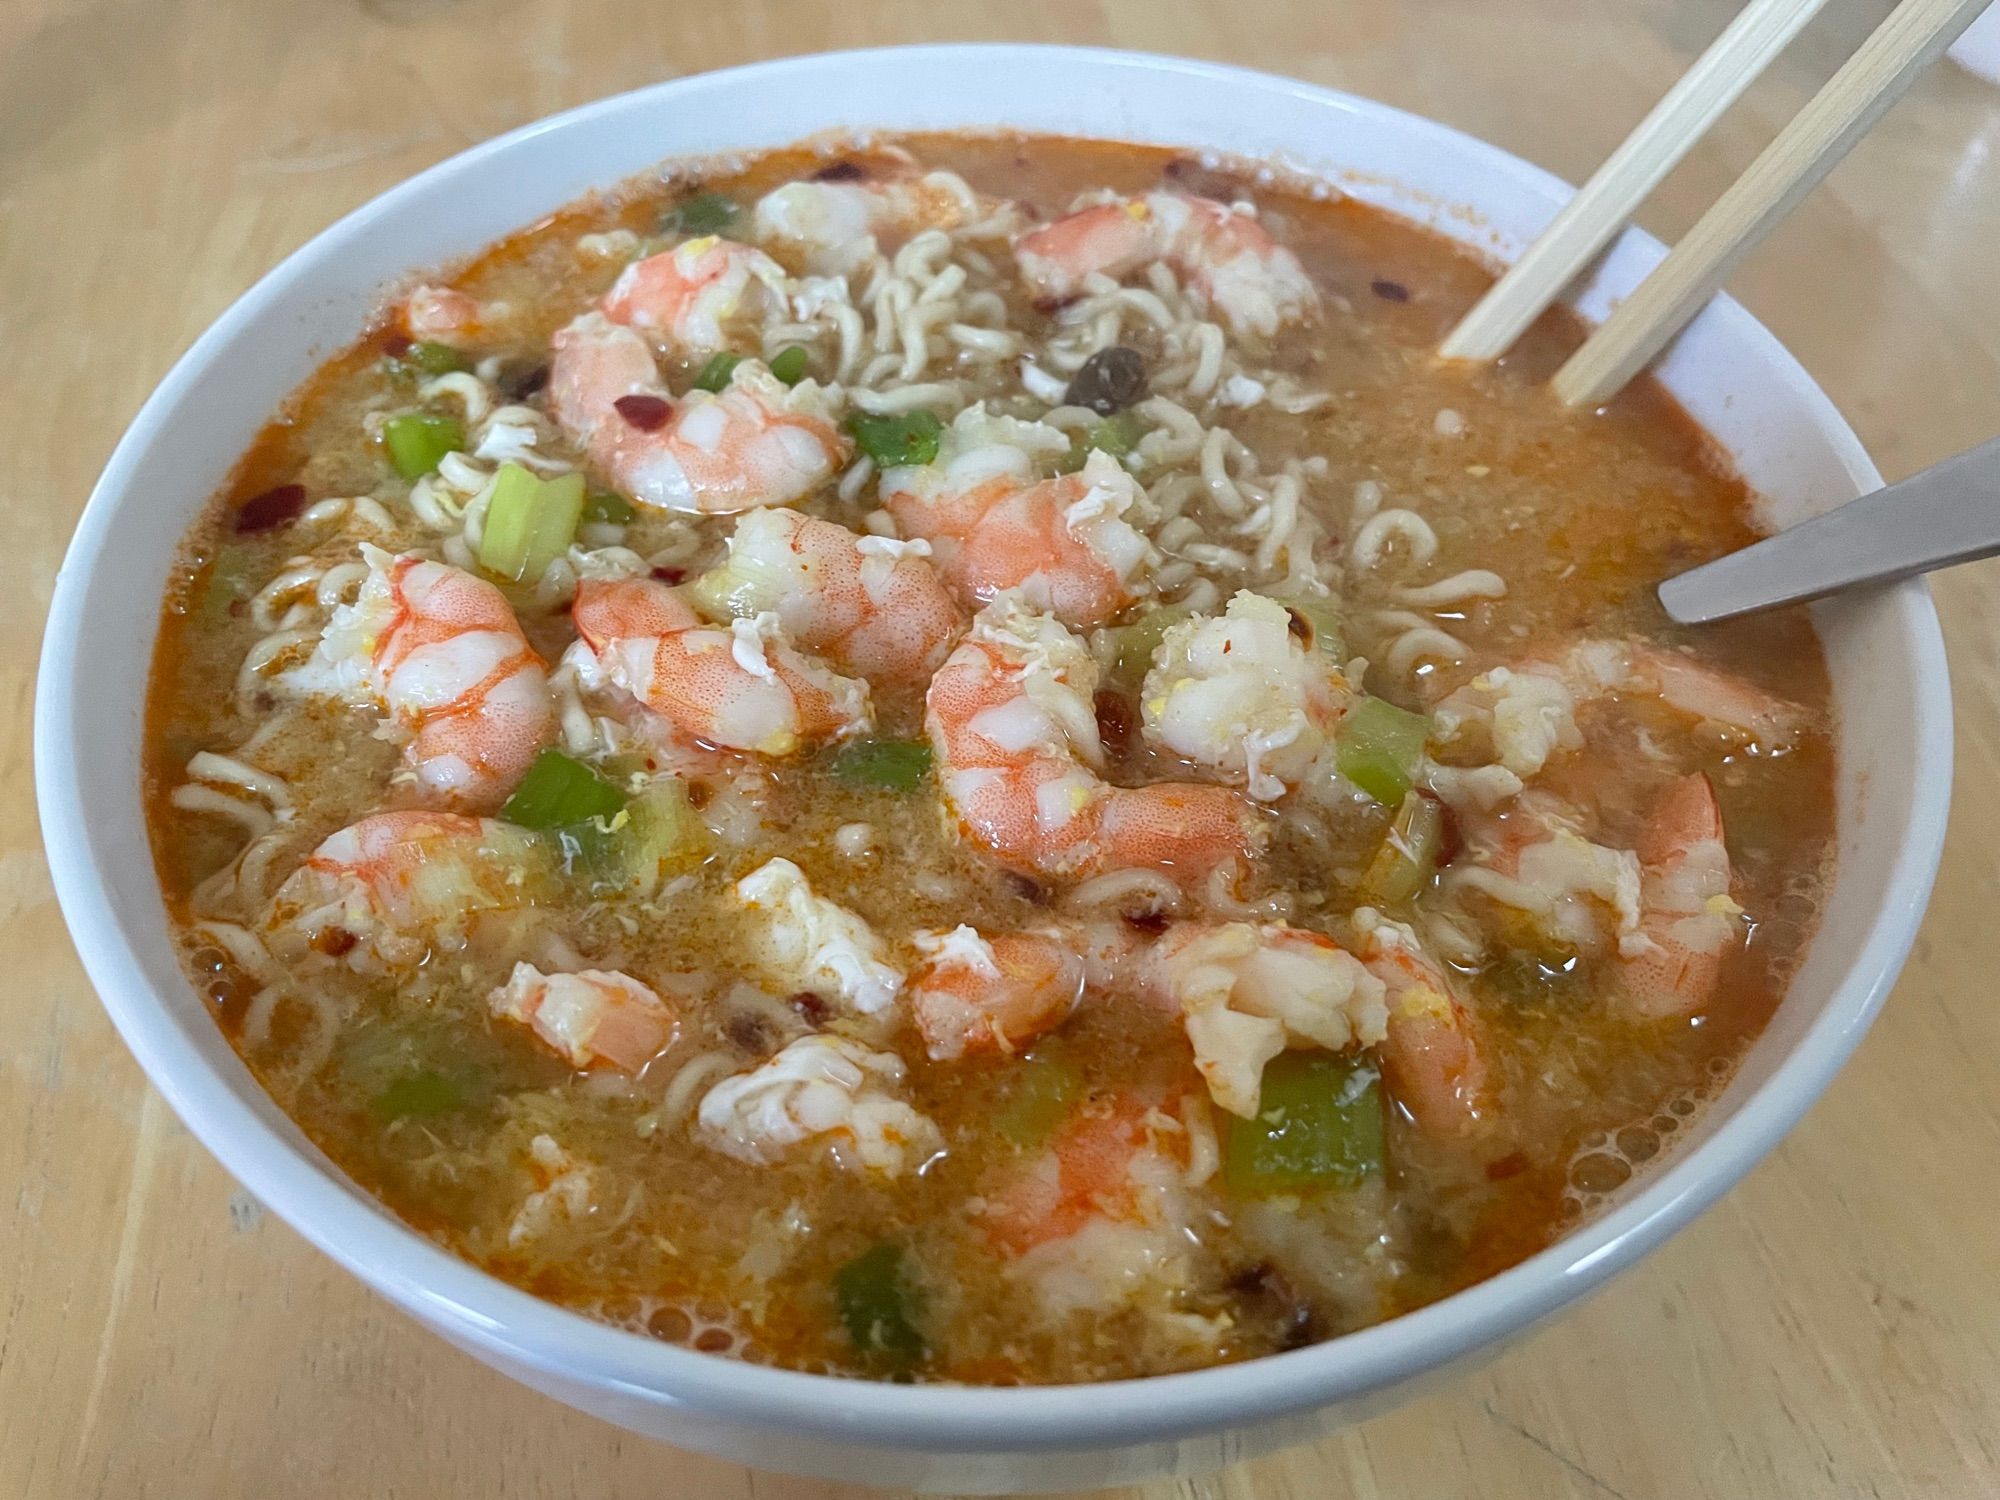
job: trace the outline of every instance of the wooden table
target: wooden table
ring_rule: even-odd
[[[428,1336],[324,1260],[233,1185],[146,1085],[97,1006],[62,931],[37,840],[28,762],[31,687],[43,609],[73,520],[115,437],[169,363],[255,276],[340,214],[428,163],[532,117],[661,77],[785,53],[918,39],[1041,38],[1181,52],[1268,68],[1377,97],[1460,126],[1578,180],[1721,26],[1733,1],[1386,0],[847,0],[843,3],[467,0],[10,0],[0,11],[0,402],[6,482],[0,542],[20,585],[0,594],[0,1003],[0,1495],[829,1496],[838,1488],[761,1475],[661,1448],[534,1396]],[[2000,576],[1990,564],[1940,581],[1960,713],[1957,814],[1931,916],[1889,1011],[1828,1097],[1766,1167],[1644,1267],[1489,1368],[1429,1399],[1310,1448],[1149,1495],[1660,1500],[2000,1493],[2000,1114],[1989,1076],[2000,1049],[1994,892],[2000,888]],[[2000,430],[2000,93],[1948,68],[1925,81],[1738,275],[1733,287],[1832,392],[1892,479]],[[1682,229],[1888,6],[1838,1],[1658,196],[1645,221],[1668,238]]]

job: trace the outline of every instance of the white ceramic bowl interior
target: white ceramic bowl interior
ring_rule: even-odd
[[[325,1252],[452,1342],[537,1387],[630,1428],[763,1467],[960,1491],[1111,1484],[1210,1467],[1387,1407],[1427,1373],[1482,1354],[1640,1256],[1738,1180],[1816,1098],[1868,1026],[1907,953],[1937,865],[1949,789],[1950,713],[1940,634],[1926,591],[1915,582],[1823,607],[1818,616],[1842,713],[1839,872],[1819,934],[1779,1014],[1689,1140],[1610,1211],[1549,1250],[1447,1302],[1328,1344],[1232,1367],[1080,1390],[895,1386],[799,1375],[704,1356],[582,1320],[491,1279],[410,1232],[338,1172],[267,1099],[225,1042],[176,963],[148,850],[140,799],[141,708],[170,554],[280,398],[356,335],[391,283],[466,254],[567,201],[674,157],[781,145],[827,129],[1005,127],[1219,149],[1304,170],[1502,259],[1515,254],[1570,193],[1568,186],[1494,148],[1387,107],[1284,79],[1191,62],[1111,52],[1010,46],[917,48],[792,59],[661,84],[526,127],[433,168],[341,221],[272,271],[200,338],[143,408],[105,469],[61,570],[46,638],[35,727],[40,806],[57,892],[90,976],[131,1049],[178,1114],[237,1178]],[[1721,300],[1695,321],[1658,373],[1788,523],[1874,487],[1879,478],[1844,420],[1779,344],[1735,304]],[[1659,246],[1634,231],[1618,242],[1576,301],[1598,317],[1659,258]]]

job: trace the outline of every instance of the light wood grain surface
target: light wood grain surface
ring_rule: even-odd
[[[28,751],[34,661],[51,582],[76,513],[118,433],[174,356],[265,268],[339,215],[428,163],[531,117],[660,77],[786,53],[892,41],[1003,38],[1105,43],[1232,60],[1360,92],[1445,120],[1580,180],[1726,21],[1731,0],[1011,0],[604,0],[5,0],[0,16],[0,544],[12,582],[0,599],[0,1242],[0,1496],[736,1496],[810,1500],[848,1492],[676,1453],[548,1403],[432,1339],[333,1267],[237,1189],[149,1089],[96,1004],[61,928],[37,839]],[[1148,1495],[1220,1500],[1710,1499],[2000,1494],[2000,1090],[1994,894],[2000,887],[2000,571],[1990,564],[1939,582],[1961,722],[1954,825],[1930,918],[1886,1015],[1826,1099],[1768,1164],[1662,1254],[1485,1370],[1420,1403],[1306,1449]],[[1927,78],[1733,279],[1733,287],[1830,390],[1892,479],[2000,431],[2000,92],[1946,68]],[[1668,237],[1683,229],[1842,59],[1887,4],[1837,0],[1657,195],[1642,219]]]

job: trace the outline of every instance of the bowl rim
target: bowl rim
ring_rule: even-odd
[[[310,1242],[402,1307],[496,1354],[589,1386],[753,1425],[902,1450],[1090,1448],[1197,1434],[1312,1409],[1447,1363],[1542,1319],[1650,1251],[1745,1176],[1819,1097],[1875,1017],[1914,940],[1941,854],[1950,788],[1952,717],[1941,630],[1927,587],[1917,579],[1878,592],[1877,603],[1911,640],[1916,740],[1925,770],[1896,843],[1887,886],[1900,894],[1876,912],[1859,955],[1819,1014],[1769,1076],[1712,1134],[1675,1157],[1619,1205],[1515,1266],[1427,1307],[1308,1348],[1189,1372],[1078,1385],[1019,1387],[903,1385],[782,1370],[699,1353],[588,1319],[499,1281],[409,1228],[328,1164],[281,1137],[207,1058],[144,974],[82,828],[90,806],[68,750],[87,635],[82,603],[118,510],[133,503],[132,476],[168,411],[216,354],[270,300],[405,203],[446,195],[459,173],[532,140],[635,105],[720,85],[773,84],[870,59],[978,68],[1027,67],[1052,57],[1117,73],[1135,69],[1292,94],[1347,113],[1385,119],[1436,148],[1558,201],[1574,189],[1535,165],[1456,129],[1366,98],[1248,68],[1127,50],[999,42],[874,48],[780,58],[656,82],[528,123],[443,160],[363,204],[305,242],[233,302],[174,364],[131,421],[94,487],[57,576],[41,655],[33,734],[38,805],[54,887],[92,986],[151,1083],[224,1167]],[[1863,490],[1881,482],[1863,447],[1823,391],[1771,333],[1726,295],[1710,311],[1737,341],[1760,346]],[[1632,232],[1653,254],[1659,243]]]

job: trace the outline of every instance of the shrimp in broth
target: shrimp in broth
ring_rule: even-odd
[[[667,168],[564,210],[405,293],[290,400],[188,538],[166,604],[146,720],[151,844],[188,971],[262,1085],[339,1166],[417,1230],[500,1278],[641,1335],[800,1370],[918,1381],[1068,1383],[1200,1368],[1335,1337],[1444,1297],[1550,1244],[1673,1148],[1775,1008],[1812,932],[1834,845],[1831,704],[1818,644],[1800,612],[1679,633],[1652,602],[1658,579],[1753,539],[1755,500],[1678,408],[1646,379],[1593,415],[1562,410],[1540,385],[1580,332],[1553,313],[1498,368],[1445,369],[1431,351],[1491,277],[1455,245],[1305,181],[1153,148],[1049,137],[925,135]]]

